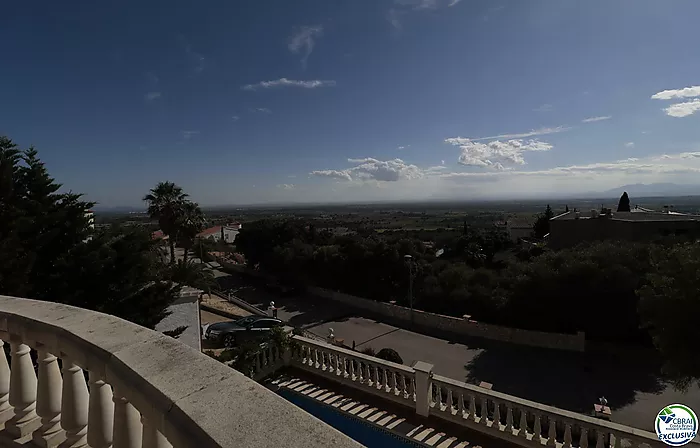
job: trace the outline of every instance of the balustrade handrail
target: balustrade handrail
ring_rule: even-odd
[[[366,363],[384,367],[407,374],[415,374],[415,370],[411,367],[401,364],[396,363],[348,349],[323,342],[317,341],[301,336],[296,335],[292,338],[301,344],[310,345],[322,350],[331,350],[356,359],[361,360]]]
[[[83,441],[74,446],[87,446],[82,444],[91,437],[100,437],[101,443],[111,441],[111,425],[107,436],[102,426],[97,436],[88,422],[87,390],[81,368],[90,374],[90,393],[98,389],[100,396],[89,395],[89,419],[97,412],[95,421],[102,425],[105,416],[100,411],[114,413],[114,437],[123,437],[119,446],[133,446],[122,442],[128,431],[133,437],[135,420],[138,427],[138,438],[141,438],[139,414],[143,423],[143,440],[150,440],[151,446],[173,446],[176,448],[191,446],[240,447],[240,446],[358,446],[358,444],[338,431],[305,413],[289,402],[236,371],[173,338],[113,316],[72,306],[0,295],[0,339],[12,343],[11,369],[0,369],[0,402],[7,406],[7,395],[16,412],[20,403],[25,417],[37,420],[36,413],[41,417],[41,431],[58,416],[48,421],[46,406],[54,406],[54,401],[47,401],[47,393],[52,400],[56,397],[55,391],[63,382],[63,402],[59,394],[59,420],[67,435]],[[63,359],[63,381],[60,378],[44,376],[44,386],[37,388],[37,379],[28,356],[29,348],[38,349],[46,357],[46,363],[56,363],[56,357]],[[169,441],[155,444],[152,439],[147,439],[146,422]],[[114,411],[105,404],[102,385],[114,387]],[[39,368],[39,385],[42,381],[42,375],[49,375]],[[76,372],[67,382],[66,371]],[[261,428],[259,422],[276,422]],[[118,427],[126,424],[129,430]],[[44,393],[44,404],[39,404]],[[64,415],[65,406],[71,406]]]
[[[510,403],[523,408],[545,415],[552,415],[558,420],[562,418],[572,422],[584,423],[588,426],[600,427],[606,430],[646,439],[655,442],[659,441],[657,436],[651,432],[588,416],[578,413],[539,403],[504,393],[487,389],[474,385],[459,381],[446,377],[434,374],[432,378],[433,382],[458,389],[464,389],[477,396],[490,398],[503,403]]]

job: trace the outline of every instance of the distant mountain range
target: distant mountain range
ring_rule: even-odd
[[[700,185],[682,185],[671,183],[654,183],[650,184],[635,184],[625,185],[598,193],[603,196],[619,197],[622,193],[626,191],[630,197],[646,197],[669,196],[695,196],[700,195]]]

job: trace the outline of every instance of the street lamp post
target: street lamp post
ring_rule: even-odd
[[[404,255],[404,259],[407,265],[409,273],[409,283],[408,292],[409,304],[411,313],[411,321],[413,321],[413,297],[412,290],[413,280],[415,273],[413,258],[410,254]]]

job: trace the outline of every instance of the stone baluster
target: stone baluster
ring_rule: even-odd
[[[387,368],[383,368],[383,380],[381,385],[381,389],[384,391],[388,391],[389,387],[389,372]]]
[[[436,387],[435,396],[435,400],[436,406],[438,410],[442,410],[442,389],[440,384],[436,384],[434,383]]]
[[[114,409],[112,389],[110,385],[103,381],[97,373],[89,372],[89,400],[88,421],[87,442],[91,448],[108,448],[112,446],[113,438]]]
[[[519,427],[518,437],[527,439],[527,413],[525,409],[521,408],[520,412],[520,416]]]
[[[458,415],[460,418],[464,418],[465,407],[464,402],[464,396],[462,392],[460,390],[458,398]]]
[[[6,429],[10,435],[18,438],[30,434],[41,425],[36,413],[37,380],[30,354],[30,347],[11,335],[11,362],[9,403],[14,409],[14,417],[7,422]]]
[[[567,423],[566,422],[562,448],[572,448],[572,429],[571,424]]]
[[[393,394],[395,394],[396,386],[396,374],[393,370],[389,370],[389,392]]]
[[[374,387],[380,387],[378,386],[379,382],[379,371],[377,366],[375,365],[372,366],[373,370],[372,379]]]
[[[453,392],[452,388],[448,388],[447,392],[446,403],[446,409],[451,415],[453,412]]]
[[[556,419],[549,415],[548,419],[549,423],[548,434],[548,439],[546,443],[547,446],[552,447],[556,447]]]
[[[541,420],[540,415],[536,412],[533,428],[533,435],[531,440],[536,443],[541,443]]]
[[[372,381],[372,367],[369,363],[365,365],[364,377],[365,383],[366,385],[371,387],[374,383]]]
[[[604,437],[605,437],[605,433],[601,430],[597,430],[596,433],[597,433],[596,442],[596,448],[604,448],[605,444]]]
[[[47,351],[45,347],[40,346],[37,351],[38,374],[36,411],[41,420],[41,428],[33,433],[33,439],[35,444],[44,448],[56,446],[65,440],[65,434],[62,430],[61,423],[62,379],[57,357]]]
[[[580,448],[588,448],[588,431],[587,429],[582,427],[581,430],[579,445]]]
[[[257,373],[261,371],[262,367],[262,365],[260,357],[260,353],[259,353],[255,355],[255,363],[254,372]]]
[[[486,396],[482,397],[481,408],[481,418],[479,423],[482,425],[487,426],[488,424],[488,402]]]
[[[512,435],[513,431],[513,411],[512,407],[510,403],[506,403],[506,425],[504,431],[510,435]]]
[[[10,385],[10,380],[11,374],[4,348],[5,342],[0,339],[0,424],[4,423],[13,416],[12,408],[9,403]]]
[[[469,419],[475,422],[477,421],[476,410],[476,399],[475,395],[470,395],[469,412]]]
[[[620,448],[621,446],[621,438],[619,435],[611,433],[610,436],[610,448]]]
[[[140,414],[132,404],[120,393],[119,389],[115,387],[113,396],[114,406],[114,424],[113,448],[142,448],[143,429],[140,420]]]
[[[498,402],[494,401],[494,411],[493,418],[492,429],[497,429],[495,430],[500,431],[500,405]]]
[[[346,368],[347,358],[343,355],[339,355],[339,367],[337,371],[337,374],[342,377],[346,377],[346,372],[347,374]]]
[[[151,424],[150,420],[143,416],[141,417],[142,429],[142,447],[147,448],[172,448],[172,446],[165,437],[155,426]]]
[[[334,374],[337,372],[338,359],[338,355],[331,353],[330,366],[330,372]]]
[[[88,414],[89,394],[83,370],[68,357],[63,357],[62,361],[63,383],[61,413],[61,425],[66,433],[66,441],[68,446],[72,447],[87,447],[87,437]]]
[[[350,371],[349,376],[350,380],[355,381],[355,369],[354,367],[355,363],[354,359],[351,358],[349,361],[349,367]]]
[[[313,362],[314,362],[313,366],[317,369],[321,368],[320,367],[319,358],[319,350],[317,349],[313,349]]]
[[[408,378],[408,395],[411,400],[415,400],[415,378],[412,376]]]

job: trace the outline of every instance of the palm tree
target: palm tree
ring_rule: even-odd
[[[159,182],[142,200],[148,202],[148,212],[152,219],[157,219],[160,227],[164,234],[168,236],[168,241],[170,249],[171,260],[171,264],[175,264],[175,243],[177,238],[178,222],[184,204],[188,196],[181,188],[172,182]]]
[[[170,277],[172,281],[181,285],[189,286],[209,292],[212,288],[216,288],[217,284],[214,276],[211,270],[202,262],[196,262],[192,260],[178,260],[178,262],[171,267],[171,273]]]
[[[197,234],[203,230],[205,221],[204,216],[197,203],[186,200],[181,208],[181,212],[177,224],[177,230],[180,241],[184,249],[183,261],[187,262],[188,258],[188,253],[193,244]]]

